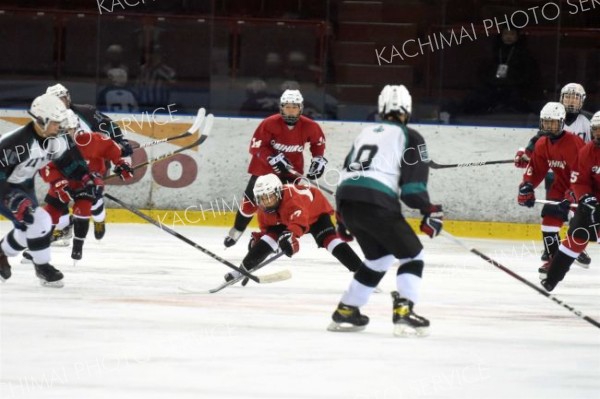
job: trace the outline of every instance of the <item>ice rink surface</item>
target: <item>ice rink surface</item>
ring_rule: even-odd
[[[390,290],[395,289],[394,273],[388,272],[381,285],[386,293],[374,294],[363,311],[372,321],[362,333],[333,333],[326,331],[330,316],[352,276],[324,249],[317,249],[311,236],[302,238],[300,253],[291,259],[282,258],[257,274],[289,269],[294,276],[289,280],[271,284],[230,287],[217,294],[184,294],[178,287],[206,290],[219,284],[228,268],[152,225],[110,224],[103,242],[88,238],[81,263],[74,267],[70,259],[70,248],[53,248],[53,263],[66,274],[64,289],[43,288],[38,284],[31,265],[20,265],[19,258],[12,258],[13,277],[0,287],[0,398],[371,398],[375,399],[426,398],[600,398],[600,330],[520,282],[444,238],[425,239],[426,265],[418,313],[432,320],[431,335],[425,338],[394,338],[392,334]],[[594,261],[589,271],[575,266],[553,293],[590,317],[600,321],[600,252],[595,244],[589,252]],[[540,243],[464,239],[473,246],[538,285]],[[245,256],[247,233],[238,245],[225,251],[221,242],[228,228],[201,228],[174,226],[180,233],[237,264]],[[10,225],[2,221],[0,230],[4,236]]]

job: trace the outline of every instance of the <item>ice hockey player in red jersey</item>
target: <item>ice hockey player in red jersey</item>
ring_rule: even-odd
[[[542,279],[541,284],[548,291],[552,291],[559,282],[563,280],[571,265],[584,250],[590,241],[600,243],[600,205],[598,199],[600,195],[600,110],[593,115],[591,122],[592,142],[586,144],[579,152],[578,163],[571,175],[571,185],[578,203],[577,209],[574,216],[570,221],[567,236],[562,242],[556,253],[542,268],[547,269],[547,275],[541,274]]]
[[[570,187],[571,171],[577,166],[578,152],[584,145],[583,140],[576,135],[567,133],[564,129],[564,122],[566,115],[565,108],[561,103],[549,102],[542,109],[540,113],[540,129],[542,135],[536,144],[527,168],[523,176],[523,180],[519,187],[518,202],[521,206],[533,207],[535,203],[534,189],[543,181],[549,168],[554,172],[554,181],[547,194],[546,199],[559,202],[561,205],[551,205],[545,206],[542,212],[542,232],[544,248],[551,257],[557,251],[560,241],[559,232],[563,223],[567,221],[570,203],[573,199]]]
[[[252,157],[247,171],[251,176],[249,180],[239,209],[236,214],[234,225],[230,230],[224,241],[225,247],[231,247],[237,242],[250,222],[257,209],[254,199],[253,188],[258,177],[274,172],[283,182],[292,182],[298,177],[289,171],[304,174],[304,162],[303,151],[308,142],[312,156],[311,164],[306,177],[312,180],[317,179],[324,173],[327,161],[324,157],[325,147],[325,137],[319,125],[310,119],[302,115],[303,107],[303,98],[299,90],[285,90],[280,99],[280,113],[271,116],[263,120],[257,128],[251,140],[249,151]]]
[[[581,84],[575,83],[568,83],[561,89],[560,102],[565,107],[566,113],[564,130],[568,133],[577,135],[586,143],[591,141],[590,130],[590,122],[581,112],[586,96],[585,90]],[[515,157],[515,166],[521,168],[525,168],[530,160],[536,142],[542,135],[540,130],[537,135],[531,138],[526,148],[520,148]],[[591,263],[591,259],[585,251],[580,254],[576,262],[585,267]],[[553,173],[549,172],[546,177],[545,182],[546,191],[549,191],[554,179]],[[544,249],[541,259],[546,262],[549,257],[548,252]],[[547,208],[553,205],[545,205],[542,209],[542,215],[548,212]]]
[[[261,232],[252,233],[252,239],[249,246],[249,251],[243,260],[241,267],[250,271],[267,258],[268,255],[279,250],[289,257],[298,252],[300,247],[299,240],[303,235],[310,233],[319,247],[325,248],[349,270],[355,272],[363,262],[349,245],[340,238],[331,220],[334,210],[322,193],[317,188],[296,184],[283,184],[278,176],[272,173],[257,177],[253,191],[258,209],[258,220]],[[235,271],[225,275],[225,280],[230,281],[240,276],[239,272]]]
[[[45,199],[46,203],[45,210],[51,215],[53,224],[56,225],[60,219],[69,213],[68,206],[71,200],[74,200],[73,213],[74,237],[71,258],[79,261],[82,257],[83,244],[89,229],[89,219],[92,214],[96,221],[104,223],[105,214],[102,193],[103,195],[104,183],[102,177],[106,171],[106,161],[110,161],[115,165],[114,170],[123,180],[133,177],[133,171],[130,165],[121,157],[122,153],[120,146],[106,136],[100,133],[77,131],[79,127],[79,119],[72,111],[68,109],[65,129],[73,138],[79,151],[88,164],[90,175],[83,180],[67,179],[53,162],[49,164],[39,172],[43,180],[50,184],[50,188]]]

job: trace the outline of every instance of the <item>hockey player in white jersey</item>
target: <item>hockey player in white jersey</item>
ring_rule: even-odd
[[[355,140],[352,148],[345,161],[340,184],[336,192],[337,208],[339,215],[338,230],[355,237],[363,252],[366,259],[356,272],[350,285],[332,316],[333,321],[327,330],[334,331],[361,331],[368,323],[370,318],[361,314],[359,308],[366,304],[371,294],[389,268],[397,266],[396,279],[397,291],[392,292],[394,333],[399,336],[410,335],[426,335],[430,322],[413,312],[417,300],[424,266],[423,245],[401,213],[400,199],[412,209],[419,209],[423,217],[420,226],[421,231],[433,238],[439,234],[443,225],[442,205],[435,205],[430,202],[427,187],[429,168],[427,151],[423,137],[416,131],[406,126],[410,116],[412,105],[411,93],[402,85],[397,86],[387,85],[379,95],[379,112],[383,120],[381,124],[364,128]]]
[[[82,179],[88,172],[87,166],[73,142],[65,135],[59,135],[60,124],[66,119],[67,108],[56,96],[44,94],[33,101],[29,111],[33,121],[14,131],[0,136],[0,213],[11,221],[14,227],[0,242],[0,281],[7,281],[11,276],[11,267],[7,258],[16,256],[27,247],[34,263],[36,274],[43,286],[62,287],[63,274],[50,264],[50,238],[52,234],[52,223],[50,215],[42,208],[38,206],[34,188],[34,177],[38,171],[52,161],[62,170],[70,176]]]
[[[579,136],[586,144],[592,140],[591,133],[590,122],[581,112],[586,96],[585,90],[581,84],[577,83],[568,83],[561,89],[560,98],[560,103],[565,107],[566,115],[564,122],[564,131]],[[519,168],[524,168],[528,165],[536,143],[543,135],[541,129],[535,136],[531,138],[527,146],[518,150],[515,156],[515,166]],[[557,232],[553,237],[545,236],[543,241],[544,245],[544,250],[541,257],[541,261],[549,261],[549,252],[548,248],[555,244],[560,243],[560,238]],[[564,211],[557,206],[551,204],[547,204],[542,207],[541,217],[555,215],[560,216]],[[584,267],[588,267],[591,263],[591,259],[587,253],[583,250],[577,259],[577,263]],[[554,178],[554,174],[550,171],[547,175],[545,181],[546,193],[550,191]]]

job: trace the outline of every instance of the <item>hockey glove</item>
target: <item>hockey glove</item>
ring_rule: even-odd
[[[20,191],[12,191],[8,193],[5,199],[5,205],[11,212],[17,221],[26,225],[31,225],[34,221],[33,212],[34,214],[34,205],[32,200],[24,193]]]
[[[119,144],[119,145],[121,148],[121,156],[123,157],[127,157],[132,155],[133,153],[133,149],[131,145],[128,140],[124,139]]]
[[[535,197],[534,188],[532,184],[528,182],[523,182],[519,185],[518,202],[519,205],[524,206],[531,208],[535,205]]]
[[[124,181],[129,179],[133,177],[134,172],[129,163],[122,159],[120,159],[116,164],[114,168],[113,169],[113,173],[119,175],[120,179]]]
[[[299,243],[296,237],[291,232],[286,230],[279,236],[278,243],[279,247],[286,256],[290,257],[294,254],[299,251]]]
[[[345,242],[350,242],[354,239],[350,231],[349,231],[344,223],[338,219],[336,227],[337,235],[338,233],[339,238]]]
[[[81,181],[84,187],[76,192],[74,198],[77,200],[88,200],[93,202],[95,199],[101,197],[103,193],[104,187],[104,183],[101,177],[98,173],[85,174]]]
[[[443,210],[441,205],[430,205],[429,207],[421,211],[423,218],[420,225],[420,230],[431,238],[436,237],[442,231],[443,225]]]
[[[530,160],[530,159],[532,152],[524,148],[520,148],[517,152],[514,159],[514,163],[517,168],[526,168]]]
[[[61,179],[63,180],[58,180],[52,183],[51,190],[59,200],[63,203],[67,204],[71,201],[72,197],[70,192],[69,183],[67,179]]]
[[[583,208],[583,211],[587,213],[590,220],[592,224],[596,224],[598,217],[598,210],[599,204],[597,199],[594,195],[587,194],[582,196],[578,204]]]
[[[274,156],[268,157],[268,161],[271,166],[276,174],[281,174],[286,173],[293,168],[292,164],[286,158],[282,152]]]
[[[323,174],[325,170],[325,166],[326,166],[328,162],[326,158],[320,156],[318,157],[313,157],[309,170],[307,174],[307,178],[313,180],[320,178]]]

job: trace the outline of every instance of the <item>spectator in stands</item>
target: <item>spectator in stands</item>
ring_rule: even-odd
[[[117,68],[124,70],[127,74],[129,72],[127,65],[123,61],[123,47],[118,44],[112,44],[105,50],[105,58],[107,62],[103,65],[102,73],[107,74],[109,70]]]
[[[498,113],[528,113],[532,111],[531,107],[528,101],[529,94],[535,91],[539,74],[537,63],[531,56],[524,39],[518,29],[512,28],[504,28],[494,41],[490,57],[480,67],[479,81],[474,91],[468,94],[462,102],[452,113],[475,114]]]
[[[119,68],[111,68],[107,73],[109,84],[103,90],[98,93],[97,100],[97,105],[101,110],[109,112],[138,112],[138,102],[134,92],[127,86],[128,76],[126,70]]]
[[[140,74],[137,84],[138,97],[140,107],[148,109],[153,109],[157,107],[166,107],[170,102],[170,89],[175,80],[176,73],[174,69],[163,62],[163,58],[160,46],[154,46],[147,62],[140,67]]]
[[[247,96],[241,107],[239,112],[240,116],[255,117],[263,117],[263,118],[279,111],[279,107],[280,99],[273,93],[269,92],[265,81],[261,79],[255,79],[246,85],[246,94]]]

